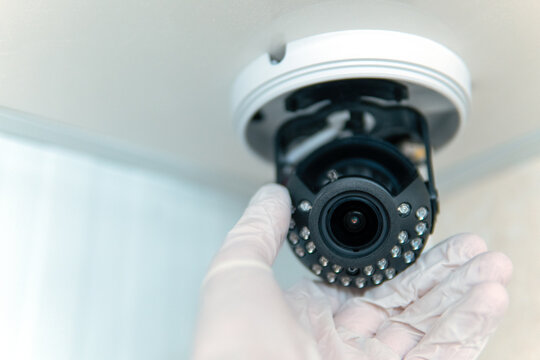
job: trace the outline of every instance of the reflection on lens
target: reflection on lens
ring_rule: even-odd
[[[365,228],[366,224],[365,216],[362,212],[353,210],[348,212],[343,219],[345,228],[350,232],[352,233],[356,233],[361,231]]]
[[[358,197],[351,197],[339,202],[332,207],[329,211],[329,232],[333,240],[339,245],[349,250],[358,251],[372,245],[377,239],[380,233],[381,227],[381,215],[373,203],[366,199]]]

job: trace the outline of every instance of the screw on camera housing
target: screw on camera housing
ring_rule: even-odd
[[[404,104],[408,96],[408,88],[401,83],[379,79],[347,79],[311,85],[293,92],[284,99],[285,110],[294,115],[281,125],[275,137],[275,158],[277,173],[277,181],[288,188],[295,208],[288,237],[290,244],[300,261],[314,273],[329,283],[347,287],[367,288],[391,279],[414,263],[420,255],[433,228],[438,210],[438,200],[434,182],[428,126],[424,116],[417,110]],[[402,150],[406,144],[412,144],[423,151],[423,157],[408,157]],[[342,123],[335,127],[332,137],[321,135],[337,121]],[[425,170],[425,179],[418,171],[422,166]]]

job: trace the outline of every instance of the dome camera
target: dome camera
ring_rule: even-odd
[[[360,288],[376,286],[402,272],[418,258],[434,228],[439,207],[432,163],[432,150],[440,148],[455,137],[466,118],[470,101],[470,79],[466,66],[457,55],[442,45],[425,38],[398,32],[370,30],[355,30],[318,35],[288,43],[279,58],[267,53],[247,66],[237,79],[233,93],[234,116],[243,140],[249,149],[260,157],[275,164],[277,182],[287,187],[292,200],[293,210],[287,240],[296,256],[309,270],[329,283]]]

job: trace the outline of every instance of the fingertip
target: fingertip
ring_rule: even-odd
[[[289,228],[291,212],[290,210],[291,200],[285,187],[275,184],[269,184],[260,188],[252,198],[242,216],[233,228],[229,232],[221,249],[216,257],[215,264],[229,262],[233,259],[237,261],[259,261],[264,264],[271,265],[276,257]]]
[[[288,228],[291,214],[291,200],[288,191],[284,186],[275,183],[271,183],[262,186],[253,196],[250,201],[244,215],[248,217],[251,212],[258,212],[258,209],[264,209],[264,213],[269,216],[273,225],[278,227],[280,231],[284,228]]]
[[[498,251],[490,251],[479,255],[472,260],[473,264],[476,263],[476,270],[481,276],[489,278],[500,283],[500,284],[505,285],[509,283],[513,270],[513,264],[509,257],[503,253]]]
[[[495,252],[492,252],[493,261],[498,267],[503,277],[503,285],[507,285],[511,278],[513,271],[513,264],[510,258],[505,254],[496,250]]]
[[[471,233],[461,233],[452,237],[447,240],[448,244],[448,251],[455,252],[458,256],[469,259],[488,250],[487,244],[485,240],[477,234]]]
[[[270,183],[262,186],[252,197],[249,203],[249,206],[259,203],[264,202],[271,200],[281,203],[290,210],[291,206],[291,201],[289,193],[287,189],[283,186],[279,184],[274,183]]]
[[[472,290],[469,299],[478,312],[489,314],[493,316],[500,316],[505,313],[509,305],[509,296],[505,287],[500,282],[487,282],[476,285]]]
[[[249,214],[258,212],[258,209],[264,209],[264,213],[268,216],[273,231],[276,235],[281,240],[285,237],[289,226],[291,215],[291,199],[288,191],[284,186],[274,183],[263,185],[252,198],[246,211],[247,217],[250,218]]]

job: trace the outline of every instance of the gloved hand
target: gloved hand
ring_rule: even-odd
[[[254,196],[241,219],[228,235],[222,248],[216,256],[203,284],[199,319],[194,347],[195,360],[220,359],[250,360],[317,359],[333,360],[350,359],[362,360],[419,359],[475,359],[485,345],[490,334],[494,332],[508,304],[508,297],[505,288],[512,271],[512,264],[504,254],[487,251],[484,241],[473,235],[458,235],[440,244],[421,256],[416,263],[395,278],[373,289],[363,290],[342,288],[315,281],[306,280],[284,293],[274,279],[271,267],[288,229],[290,218],[290,200],[286,189],[277,185],[266,185]]]

